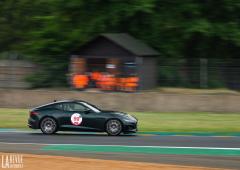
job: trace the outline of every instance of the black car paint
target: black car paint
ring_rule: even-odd
[[[105,126],[107,121],[111,119],[117,119],[122,123],[123,129],[122,131],[125,133],[133,133],[137,131],[137,121],[133,122],[127,122],[125,121],[126,117],[127,114],[125,113],[113,111],[108,111],[102,110],[101,109],[99,113],[97,113],[93,111],[80,112],[74,111],[66,111],[59,109],[54,108],[54,105],[58,104],[69,103],[76,103],[80,101],[63,101],[65,102],[56,102],[42,106],[34,108],[29,112],[35,112],[38,114],[30,115],[28,122],[28,126],[33,129],[39,129],[40,127],[40,122],[46,117],[50,117],[56,120],[58,126],[58,130],[61,131],[82,131],[101,132],[105,132]],[[75,113],[77,113],[81,114],[83,120],[81,124],[77,126],[78,125],[73,125],[71,122],[71,115]],[[88,103],[84,101],[80,102]]]

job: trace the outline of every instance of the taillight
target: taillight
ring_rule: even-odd
[[[37,115],[39,113],[35,111],[30,111],[30,116]]]

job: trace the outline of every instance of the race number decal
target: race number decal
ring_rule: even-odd
[[[82,116],[78,113],[74,113],[71,117],[71,122],[72,124],[77,126],[81,124],[82,122]]]

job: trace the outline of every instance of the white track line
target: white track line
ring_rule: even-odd
[[[12,142],[14,143],[4,142],[0,142],[0,144],[18,145],[41,145],[58,146],[62,145],[65,146],[73,146],[71,145],[78,146],[90,146],[88,147],[95,146],[101,146],[99,147],[103,146],[116,147],[114,146],[118,147],[122,147],[139,148],[158,148],[175,149],[201,149],[218,150],[240,150],[240,148],[228,148],[212,147],[187,147],[171,146],[139,146],[123,145],[96,145],[80,144],[55,144],[39,143],[18,143]]]
[[[200,138],[204,137],[213,138],[229,138],[240,137],[238,136],[204,136],[188,135],[167,135],[167,137],[187,137]],[[39,131],[23,131],[25,130],[21,131],[1,131],[0,129],[0,133],[21,133],[25,134],[34,133],[40,134],[43,132]],[[67,131],[62,133],[61,130],[59,134],[78,134],[83,135],[88,133],[74,132],[69,132]],[[148,134],[135,134],[135,136],[148,136]],[[105,133],[97,132],[95,133],[98,134],[103,134]],[[162,135],[157,135],[155,136],[162,137],[166,135],[160,136]],[[91,134],[90,132],[89,134]]]

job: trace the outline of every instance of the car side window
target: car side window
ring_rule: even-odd
[[[62,105],[63,104],[56,104],[55,103],[54,108],[58,110],[63,110]]]
[[[86,109],[86,107],[81,104],[75,103],[66,103],[62,104],[63,106],[63,110],[66,111],[71,111],[84,112]]]
[[[44,109],[51,109],[62,110],[63,108],[62,109],[62,104],[51,104],[53,105],[45,106]]]

